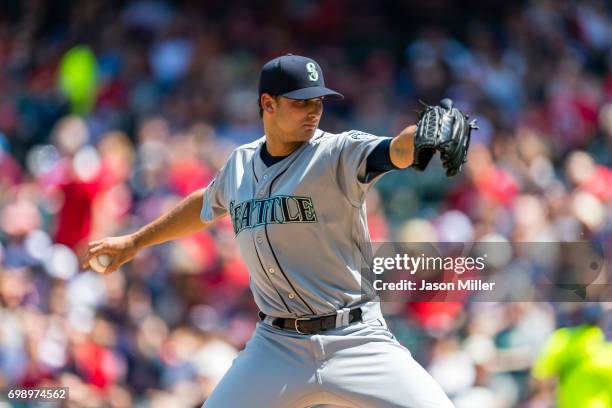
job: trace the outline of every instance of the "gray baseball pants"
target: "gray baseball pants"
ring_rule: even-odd
[[[349,408],[449,408],[454,406],[432,378],[412,357],[408,349],[400,345],[388,329],[378,307],[372,307],[365,313],[363,322],[313,335],[303,335],[280,329],[263,322],[258,323],[254,334],[205,403],[202,408],[303,408],[321,404],[332,404]]]

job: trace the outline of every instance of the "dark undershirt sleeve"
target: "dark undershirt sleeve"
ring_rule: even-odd
[[[366,178],[371,179],[379,174],[398,169],[400,169],[392,163],[390,156],[390,150],[391,138],[387,138],[378,144],[370,154],[367,159],[366,166]]]

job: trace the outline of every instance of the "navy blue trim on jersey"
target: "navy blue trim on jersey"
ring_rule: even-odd
[[[260,265],[266,276],[270,282],[271,285],[274,289],[287,311],[289,313],[294,313],[287,304],[269,275],[267,269],[263,265],[259,251],[256,244],[254,244],[256,255]],[[255,168],[255,160],[252,160],[253,175],[257,183],[260,183],[256,175]],[[265,149],[265,141],[263,146]],[[262,159],[263,161],[263,156]]]
[[[268,224],[265,224],[264,227],[265,236],[275,261],[280,271],[287,282],[295,294],[311,312],[313,315],[317,315],[311,306],[310,306],[296,289],[285,273],[277,257],[269,238],[268,231]],[[268,197],[271,197],[271,193],[274,182],[288,170],[286,168],[274,178],[270,183],[268,194]],[[296,313],[296,317],[300,315]]]
[[[252,163],[252,167],[253,175],[255,179],[256,183],[259,183],[259,181],[256,175],[255,166],[255,161],[254,157],[251,161]]]
[[[261,267],[264,272],[264,273],[270,282],[271,286],[272,286],[285,307],[288,313],[293,313],[287,304],[277,288],[272,281],[271,277],[269,275],[267,270],[264,266],[261,260],[258,249],[257,250],[257,245],[254,244],[256,254]]]
[[[260,157],[261,159],[267,167],[269,167],[281,161],[287,157],[289,156],[273,156],[268,152],[265,141],[260,150]]]
[[[400,169],[392,163],[390,155],[391,138],[386,138],[375,147],[368,157],[366,164],[366,173],[365,180],[368,181],[381,174],[393,170]]]

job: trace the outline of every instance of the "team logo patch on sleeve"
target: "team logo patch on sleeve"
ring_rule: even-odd
[[[236,204],[231,200],[229,210],[236,236],[242,231],[246,229],[268,224],[301,223],[316,223],[317,219],[313,203],[311,197],[291,196],[280,195],[263,199],[252,199]]]
[[[364,132],[356,130],[352,130],[348,132],[348,135],[352,138],[358,140],[364,140],[374,139],[378,138],[374,135]]]

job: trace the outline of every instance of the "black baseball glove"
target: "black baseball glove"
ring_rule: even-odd
[[[414,142],[414,160],[412,166],[416,169],[422,171],[427,167],[436,150],[440,152],[441,158],[448,177],[452,177],[460,172],[463,164],[466,160],[472,129],[478,129],[475,118],[468,123],[468,115],[453,107],[453,102],[450,98],[441,99],[440,106],[432,106],[424,104],[425,110],[420,112]]]

